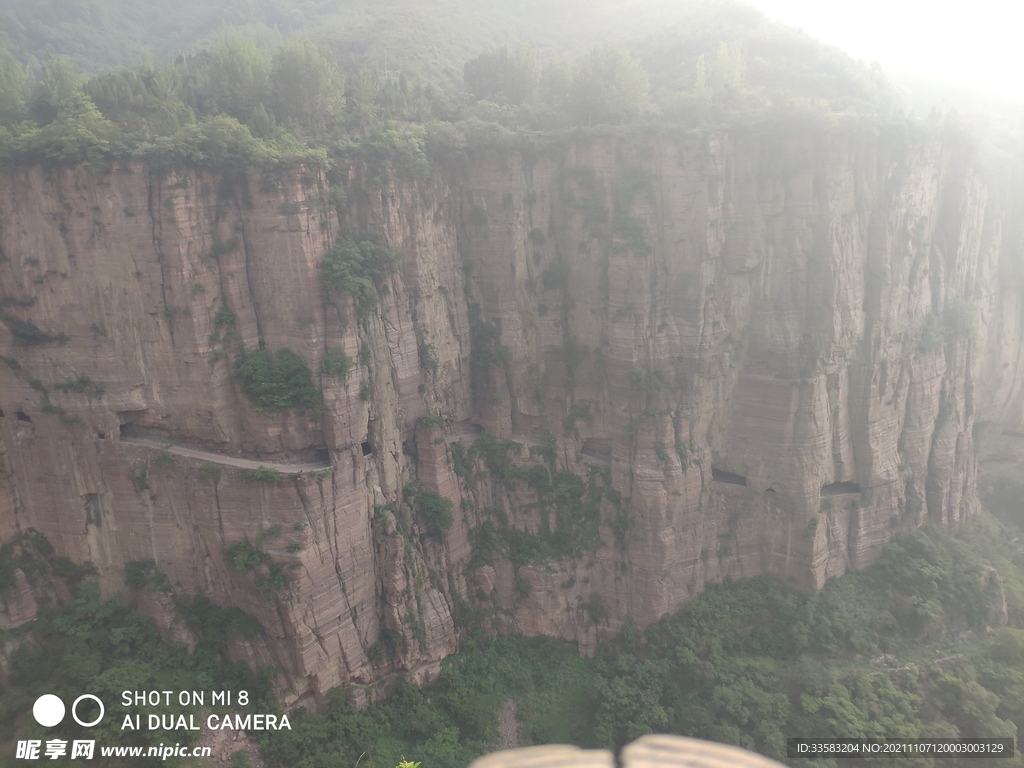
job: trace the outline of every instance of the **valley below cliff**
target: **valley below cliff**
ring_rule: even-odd
[[[373,696],[372,684],[404,671],[421,681],[435,676],[465,627],[572,639],[586,655],[629,622],[642,629],[682,606],[712,582],[767,574],[804,589],[873,563],[892,536],[930,521],[954,526],[977,510],[977,444],[987,434],[1024,433],[1020,200],[993,181],[969,143],[955,134],[761,127],[712,133],[589,135],[519,149],[477,148],[418,177],[370,163],[325,172],[301,169],[275,177],[192,170],[160,174],[133,162],[109,170],[24,168],[0,172],[0,460],[0,541],[41,532],[59,555],[94,566],[105,594],[126,590],[125,566],[152,562],[169,587],[134,595],[168,638],[187,639],[169,594],[200,595],[255,616],[263,631],[231,644],[234,658],[280,671],[273,685],[281,703],[319,705],[330,689],[352,685],[357,702]],[[300,360],[319,393],[305,407],[267,408],[251,401],[239,365],[259,349],[269,360]],[[399,254],[359,295],[330,285],[322,264],[330,249],[364,242]],[[7,628],[34,618],[41,593],[15,572],[2,619]]]

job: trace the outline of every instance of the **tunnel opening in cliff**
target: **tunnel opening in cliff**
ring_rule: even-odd
[[[838,482],[826,485],[821,488],[821,496],[829,496],[849,494],[858,494],[862,492],[859,485],[853,482]]]
[[[743,486],[747,486],[747,477],[731,472],[712,467],[712,479],[717,482]]]
[[[367,457],[373,453],[373,449],[372,445],[370,441],[365,441],[361,443],[362,455]]]
[[[94,493],[90,493],[85,495],[83,502],[86,518],[87,525],[91,524],[100,527],[102,519],[102,506],[98,495]]]
[[[612,458],[611,440],[607,439],[588,438],[584,440],[581,452],[583,455],[603,462],[610,463]]]
[[[30,423],[31,425],[32,421],[31,418],[23,411],[17,411],[15,415],[17,420],[21,422]]]

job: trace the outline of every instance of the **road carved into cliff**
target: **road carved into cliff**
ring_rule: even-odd
[[[445,439],[448,444],[455,443],[462,443],[468,446],[472,444],[476,438],[481,436],[482,432],[468,431],[461,431],[460,433],[447,435]],[[513,434],[500,440],[508,440],[522,444],[525,448],[543,446],[543,441],[532,436],[518,435]]]
[[[170,454],[188,458],[193,458],[243,469],[257,469],[261,467],[271,468],[285,474],[295,474],[307,471],[313,471],[331,468],[330,461],[304,464],[282,464],[264,461],[256,461],[232,457],[210,452],[171,445],[155,440],[143,438],[123,437],[121,443],[134,444],[165,451]]]

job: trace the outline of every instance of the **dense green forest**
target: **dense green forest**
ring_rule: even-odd
[[[450,157],[476,140],[491,145],[511,135],[550,134],[581,126],[639,124],[703,128],[768,120],[834,121],[836,115],[874,120],[892,118],[891,91],[881,73],[737,3],[652,3],[638,14],[631,4],[607,0],[580,14],[579,2],[474,4],[463,2],[363,4],[224,2],[182,4],[66,2],[35,3],[25,0],[0,13],[0,162],[89,164],[102,168],[119,159],[140,158],[155,167],[229,167],[265,171],[281,164],[344,162],[354,152],[411,159],[411,167],[424,167],[425,157]],[[143,40],[158,46],[147,53]]]
[[[641,632],[628,624],[614,641],[600,645],[594,659],[580,658],[573,644],[549,639],[481,636],[467,616],[460,652],[446,660],[440,680],[423,690],[397,680],[385,701],[357,711],[344,690],[336,690],[323,713],[291,712],[293,729],[257,735],[268,765],[292,768],[324,768],[359,763],[370,768],[393,768],[403,757],[429,768],[456,768],[495,746],[499,710],[511,698],[518,702],[519,743],[568,743],[614,749],[647,732],[672,732],[737,744],[783,760],[787,736],[831,736],[875,738],[1015,736],[1024,719],[1024,483],[1003,478],[986,488],[987,512],[965,523],[958,533],[931,526],[899,536],[871,569],[832,580],[817,593],[795,592],[768,578],[712,585],[680,611]],[[120,597],[102,600],[88,570],[55,556],[43,537],[30,534],[0,550],[0,586],[10,589],[15,567],[38,579],[56,577],[69,585],[73,598],[51,603],[34,623],[4,633],[11,655],[10,676],[0,695],[0,740],[30,736],[39,729],[26,716],[36,695],[90,690],[112,703],[101,736],[107,744],[184,741],[188,732],[123,732],[117,726],[127,711],[116,704],[120,690],[247,689],[263,711],[276,711],[267,682],[273,670],[257,671],[226,661],[227,641],[261,631],[254,620],[236,609],[223,610],[202,599],[177,599],[177,612],[200,640],[195,652],[161,643],[151,623]],[[133,593],[171,591],[151,563],[132,563],[126,580]],[[74,726],[63,725],[61,737],[74,738]],[[933,761],[915,757],[910,763],[926,768]]]
[[[45,585],[59,584],[71,593],[66,599],[42,598],[38,619],[2,633],[3,646],[11,661],[6,682],[0,689],[0,741],[11,746],[0,753],[0,765],[16,765],[11,739],[93,739],[105,746],[145,746],[192,742],[195,734],[189,731],[122,730],[123,716],[140,710],[121,706],[121,691],[247,690],[266,711],[277,711],[270,699],[268,679],[271,670],[256,672],[226,659],[225,648],[230,638],[251,636],[261,630],[258,622],[238,609],[221,609],[201,597],[177,601],[175,611],[199,640],[192,652],[183,644],[172,646],[162,642],[150,618],[135,610],[121,594],[103,600],[90,566],[77,566],[55,553],[43,535],[31,531],[0,548],[0,593],[9,594],[18,568],[45,594],[54,592]],[[86,731],[67,717],[57,728],[43,729],[31,716],[33,702],[44,693],[54,694],[71,703],[83,690],[102,698],[107,714],[99,725]],[[171,585],[152,563],[133,562],[126,569],[126,582],[133,592],[147,591],[170,596]],[[195,711],[173,703],[160,711],[174,715]],[[78,712],[87,721],[98,713],[84,705]],[[137,765],[160,765],[159,758],[134,760]]]

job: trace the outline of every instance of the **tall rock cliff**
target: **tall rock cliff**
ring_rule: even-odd
[[[988,185],[969,147],[962,140],[763,128],[708,135],[580,139],[534,151],[477,151],[427,182],[352,167],[333,181],[305,172],[276,179],[193,172],[158,177],[133,164],[110,171],[28,169],[0,173],[0,435],[0,539],[35,528],[72,561],[93,563],[107,592],[123,589],[125,563],[153,560],[178,592],[242,607],[263,624],[262,636],[235,644],[239,657],[285,670],[276,681],[283,701],[314,700],[337,685],[364,686],[403,668],[426,678],[456,646],[456,616],[497,629],[578,639],[584,652],[629,619],[642,627],[681,605],[708,581],[768,573],[805,587],[869,563],[895,531],[931,520],[954,523],[974,510],[977,427],[1022,431],[1020,230],[1007,197]],[[233,360],[258,348],[293,351],[314,372],[324,407],[271,415],[253,407],[232,375]],[[319,264],[333,242],[371,234],[402,252],[377,305],[368,309],[321,284]],[[354,360],[346,376],[322,372],[328,352]],[[436,494],[454,501],[450,527],[439,513]],[[149,600],[150,611],[169,610],[167,600]]]

